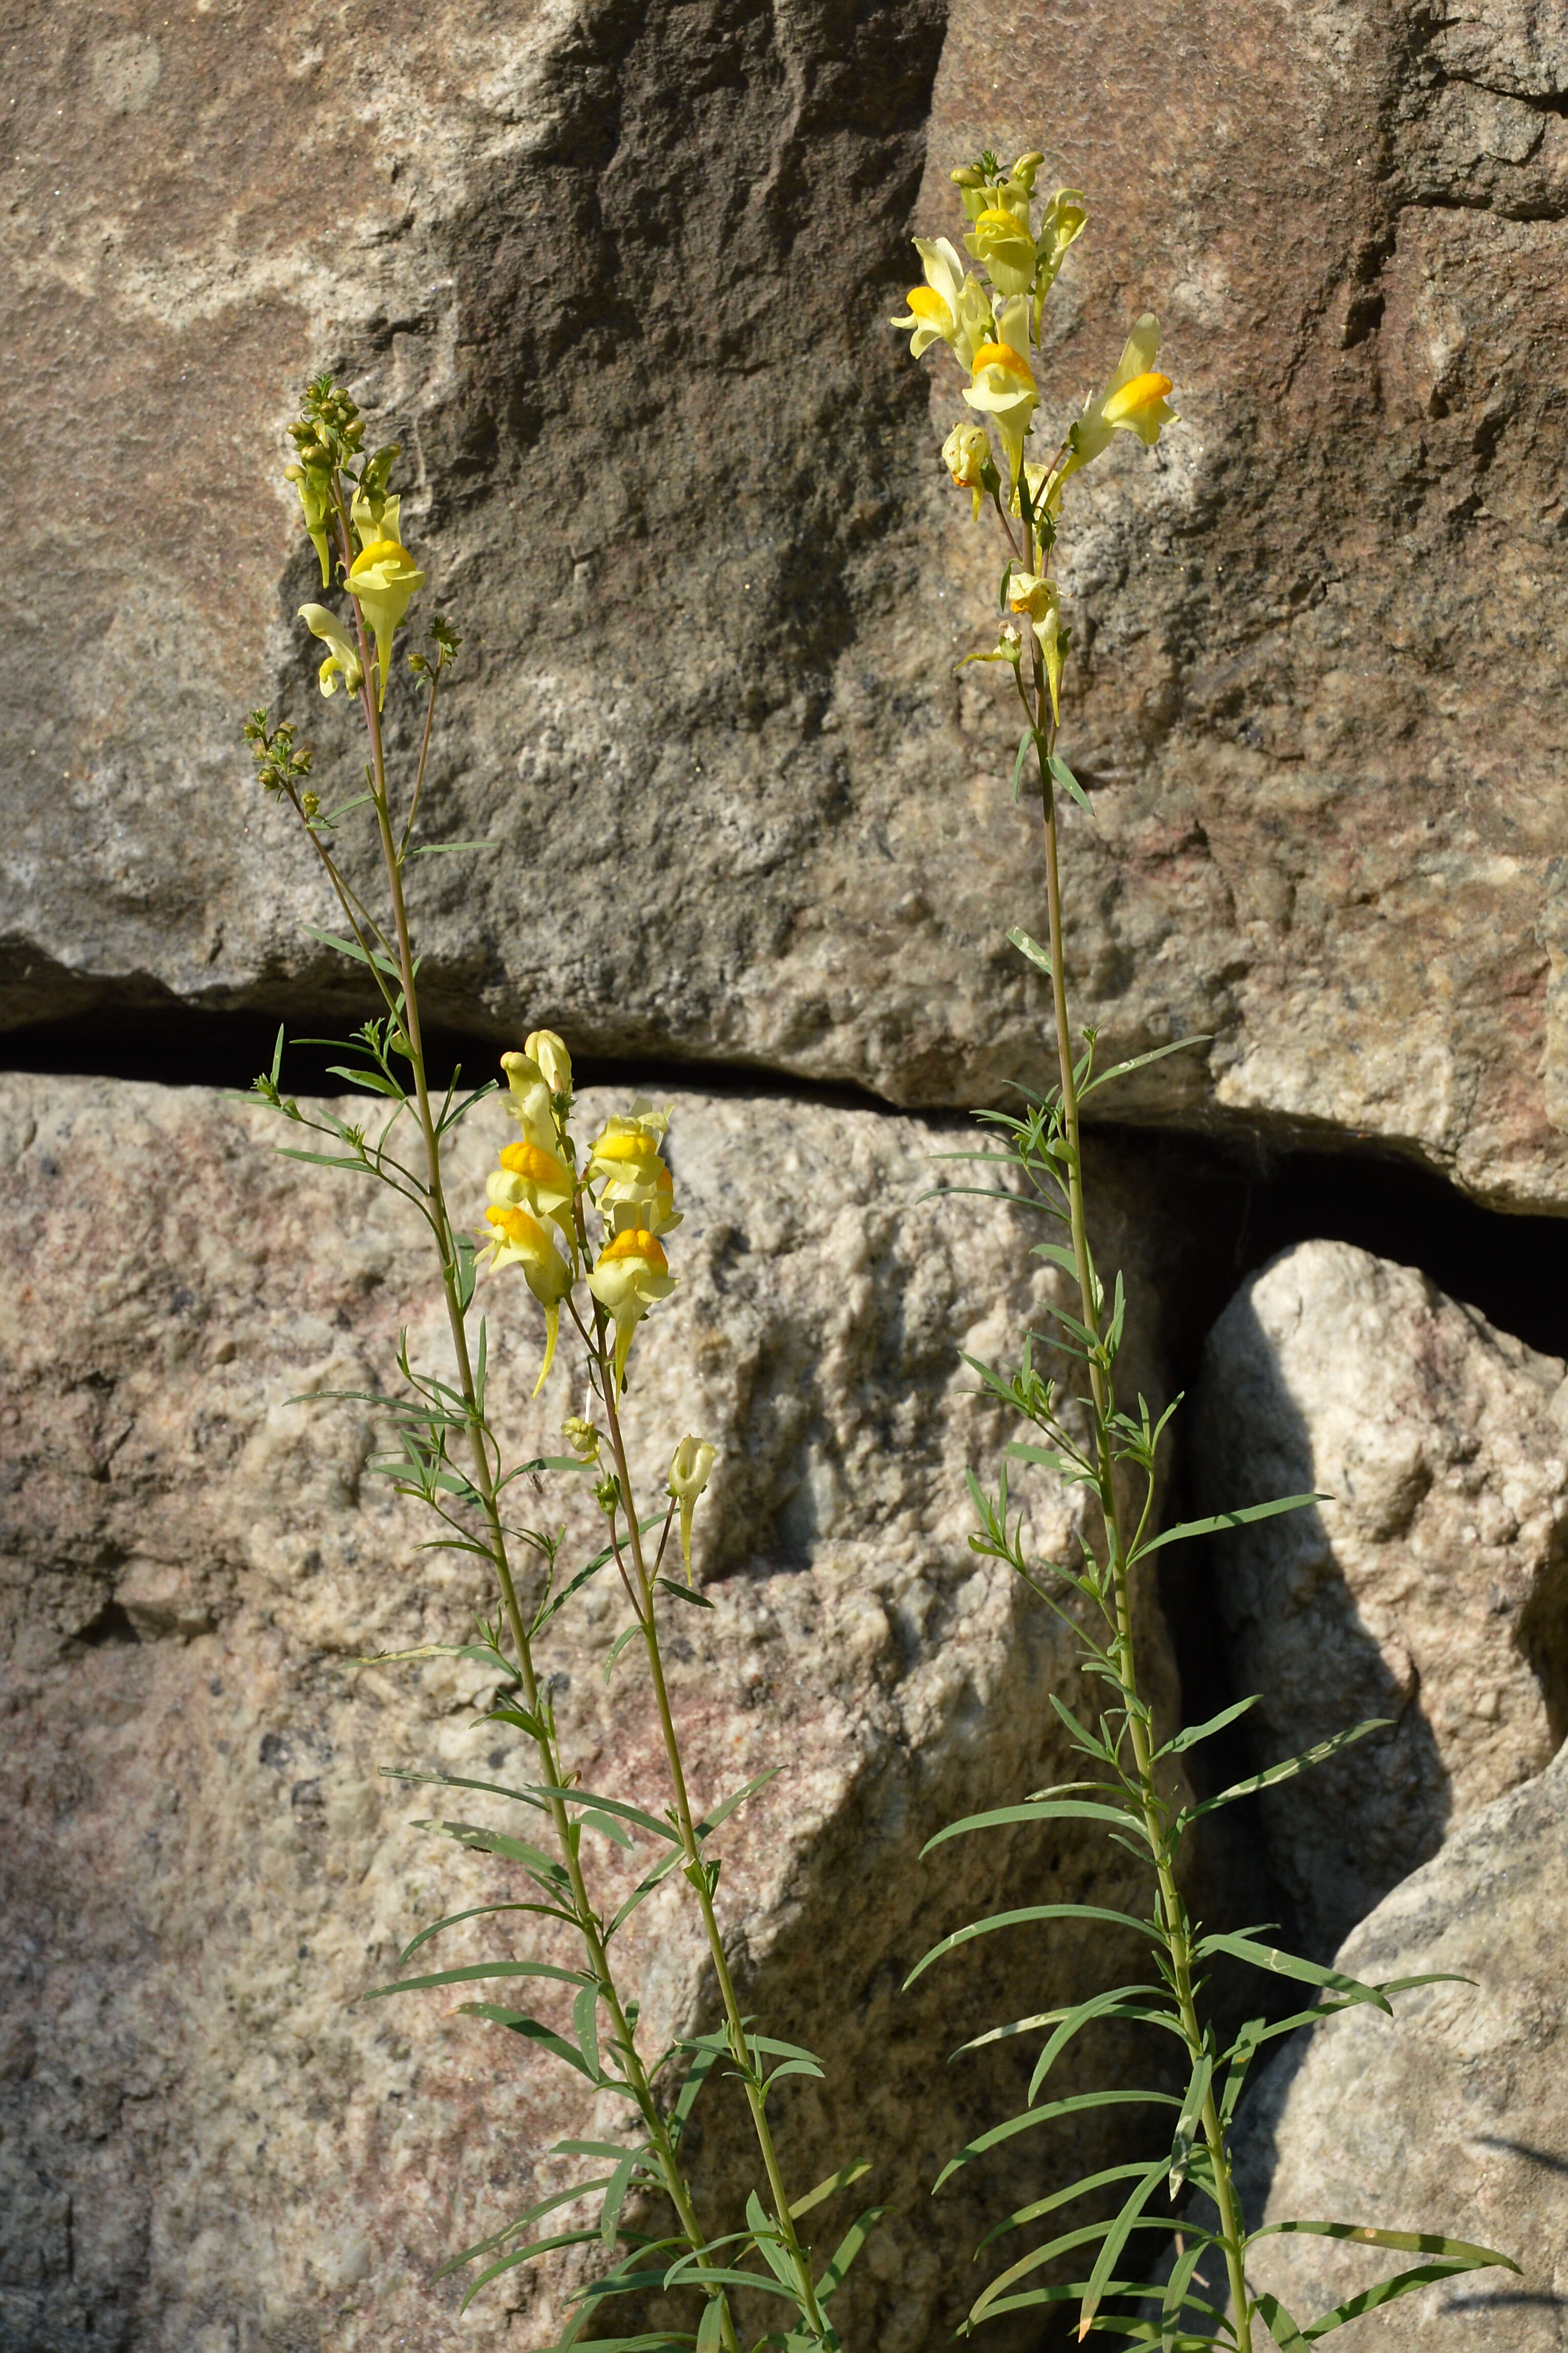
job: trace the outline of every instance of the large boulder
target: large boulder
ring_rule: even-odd
[[[1247,1719],[1259,1766],[1274,1764],[1367,1717],[1392,1718],[1394,1728],[1263,1797],[1268,1852],[1310,1950],[1325,1957],[1390,1888],[1431,1855],[1452,1826],[1542,1768],[1568,1728],[1568,1404],[1563,1361],[1537,1355],[1409,1270],[1343,1243],[1312,1240],[1283,1253],[1243,1286],[1215,1324],[1206,1345],[1193,1426],[1194,1484],[1205,1511],[1320,1490],[1319,1504],[1226,1533],[1213,1543],[1215,1586],[1237,1694],[1261,1695]]]
[[[0,1084],[0,1280],[8,1823],[1,1865],[8,1993],[0,2081],[0,2342],[12,2353],[447,2346],[458,2290],[428,2284],[437,2261],[574,2175],[550,2144],[617,2118],[574,2097],[567,2071],[426,1994],[362,2004],[418,1924],[508,1893],[507,1869],[414,1828],[431,1812],[506,1823],[500,1801],[390,1782],[385,1766],[515,1781],[531,1768],[506,1729],[474,1725],[488,1678],[459,1662],[363,1665],[363,1655],[465,1639],[487,1595],[468,1556],[416,1550],[431,1527],[367,1468],[384,1430],[374,1408],[308,1399],[390,1378],[400,1326],[426,1362],[441,1345],[416,1216],[380,1188],[272,1155],[300,1133],[201,1091],[12,1078]],[[847,2342],[919,2353],[959,2317],[981,2229],[1037,2187],[1041,2164],[1104,2162],[1115,2131],[1093,2126],[929,2199],[939,2165],[1023,2090],[1003,2057],[944,2064],[966,2032],[1102,1981],[1104,1940],[1054,1931],[991,1941],[899,1995],[903,1976],[946,1928],[1008,1899],[1135,1900],[1137,1868],[1096,1838],[960,1842],[922,1864],[922,1840],[956,1813],[1071,1776],[1047,1693],[1077,1690],[1070,1641],[1048,1613],[968,1547],[964,1468],[991,1469],[1012,1430],[958,1359],[1003,1354],[1058,1278],[1028,1258],[1031,1221],[1001,1203],[921,1200],[964,1130],[864,1111],[682,1094],[669,1145],[687,1219],[670,1244],[681,1287],[635,1352],[628,1415],[634,1455],[656,1476],[676,1435],[706,1430],[722,1450],[696,1542],[711,1614],[671,1605],[671,1682],[700,1804],[773,1765],[784,1770],[724,1836],[720,1907],[748,2008],[825,2055],[828,2082],[780,2095],[784,2161],[801,2188],[863,2153],[892,2212],[844,2297]],[[604,1671],[624,1615],[606,1577],[563,1615],[548,1650],[569,1762],[592,1785],[663,1803],[663,1767],[636,1661]],[[673,1881],[632,1920],[624,1954],[653,2047],[714,2017],[706,1955]],[[566,1361],[531,1407],[542,1332],[519,1281],[489,1292],[491,1409],[509,1451],[553,1450],[578,1377]],[[1095,1163],[1101,1252],[1132,1282],[1128,1381],[1161,1397],[1149,1262],[1159,1228],[1138,1155],[1107,1149]],[[722,2218],[750,2163],[731,2088],[704,2094],[700,2192]],[[513,2273],[476,2306],[481,2336],[524,2311],[531,2341],[546,2341],[563,2282]],[[475,1113],[452,1159],[454,1202],[474,1208],[506,1120],[494,1103]],[[1031,1525],[1047,1557],[1072,1540],[1068,1510],[1042,1482]],[[1163,1633],[1149,1617],[1148,1663],[1166,1718],[1174,1698]],[[484,1922],[447,1940],[454,1962],[507,1948]],[[571,1558],[595,1543],[592,1510],[563,1504]]]
[[[1378,1981],[1440,1971],[1454,1980],[1395,1997],[1394,2021],[1363,2006],[1289,2042],[1245,2095],[1237,2140],[1239,2189],[1251,2224],[1298,2218],[1340,2220],[1477,2241],[1513,2257],[1522,2276],[1492,2268],[1427,2288],[1351,2323],[1329,2341],[1355,2353],[1557,2353],[1568,2295],[1568,2167],[1563,2131],[1563,2092],[1568,2040],[1568,1757],[1471,1817],[1428,1863],[1389,1895],[1341,1950],[1342,1968]],[[1300,2326],[1411,2261],[1312,2236],[1266,2238],[1248,2259],[1254,2284],[1278,2295]]]
[[[498,846],[421,872],[428,989],[445,1021],[500,1037],[525,1008],[587,1051],[758,1062],[922,1104],[973,1103],[1043,1069],[1039,992],[1002,934],[1042,921],[1037,837],[1002,785],[1016,732],[1005,696],[952,666],[983,632],[998,568],[935,461],[958,385],[938,370],[932,405],[885,320],[909,274],[908,231],[954,227],[946,164],[986,139],[1047,145],[1047,170],[1089,188],[1096,219],[1062,273],[1053,428],[1112,362],[1130,312],[1157,307],[1184,421],[1146,461],[1124,448],[1087,479],[1063,551],[1076,627],[1067,741],[1097,810],[1068,815],[1072,964],[1110,1050],[1205,1040],[1128,1083],[1122,1115],[1384,1143],[1515,1208],[1568,1199],[1567,939],[1556,868],[1564,711],[1558,394],[1535,355],[1561,340],[1567,181],[1562,50],[1549,12],[1519,5],[1437,19],[1411,1],[1261,12],[1241,0],[1152,0],[1109,41],[1095,12],[1056,17],[1033,45],[974,0],[910,0],[790,5],[391,5],[348,37],[304,5],[164,17],[60,0],[6,54],[26,138],[11,164],[3,241],[9,277],[6,855],[0,866],[0,1020],[333,1000],[333,968],[300,931],[331,917],[307,849],[250,797],[237,723],[261,700],[307,719],[325,771],[354,772],[342,706],[321,710],[294,609],[313,584],[277,462],[300,383],[330,364],[408,447],[410,531],[470,646],[432,772],[431,828]]]

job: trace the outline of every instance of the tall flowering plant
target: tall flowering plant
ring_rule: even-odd
[[[1012,1365],[973,1365],[984,1384],[1029,1427],[1009,1456],[1086,1491],[1089,1504],[1078,1563],[1044,1565],[1029,1558],[1004,1468],[994,1491],[973,1480],[975,1552],[1005,1561],[1071,1628],[1103,1703],[1087,1722],[1052,1695],[1085,1777],[947,1827],[931,1843],[1019,1825],[1097,1824],[1148,1866],[1151,1906],[1142,1918],[1076,1903],[1037,1905],[968,1924],[927,1953],[915,1976],[982,1936],[1067,1920],[1131,1935],[1147,1957],[1142,1978],[991,2030],[974,2040],[1041,2039],[1025,2111],[997,2124],[952,2158],[936,2187],[1016,2136],[1096,2108],[1125,2105],[1152,2116],[1143,2151],[1094,2176],[1048,2185],[1038,2199],[1000,2221],[985,2243],[1043,2224],[1046,2233],[984,2287],[964,2325],[1076,2303],[1078,2338],[1103,2330],[1177,2353],[1215,2347],[1253,2353],[1260,2322],[1280,2353],[1299,2353],[1348,2320],[1432,2282],[1510,2258],[1446,2236],[1327,2218],[1248,2228],[1237,2191],[1229,2138],[1249,2065],[1268,2042],[1365,2003],[1389,2013],[1394,1995],[1426,1978],[1370,1985],[1280,1949],[1262,1933],[1205,1933],[1181,1892],[1181,1850],[1194,1823],[1214,1810],[1293,1775],[1380,1728],[1367,1722],[1198,1803],[1184,1793],[1181,1758],[1244,1714],[1251,1699],[1162,1741],[1140,1686],[1135,1606],[1142,1567],[1163,1546],[1317,1502],[1292,1496],[1157,1532],[1154,1514],[1158,1451],[1171,1418],[1119,1404],[1114,1380],[1125,1306],[1121,1276],[1107,1290],[1089,1249],[1080,1128],[1083,1104],[1100,1089],[1185,1041],[1099,1071],[1091,1029],[1075,1043],[1064,956],[1060,871],[1062,796],[1092,816],[1092,804],[1057,748],[1070,630],[1054,562],[1068,485],[1125,433],[1152,448],[1175,418],[1152,314],[1137,319],[1109,381],[1060,431],[1039,436],[1042,324],[1051,287],[1087,216],[1078,190],[1037,195],[1037,150],[1005,169],[991,153],[951,174],[967,218],[963,260],[948,237],[914,240],[923,276],[892,325],[910,333],[913,356],[945,348],[959,366],[967,414],[951,429],[942,455],[978,522],[986,512],[1005,549],[997,641],[966,657],[1009,671],[1022,722],[1012,783],[1040,807],[1047,937],[1044,946],[1019,928],[1007,937],[1049,984],[1058,1083],[1015,1112],[982,1114],[1000,1149],[962,1156],[990,1163],[1058,1229],[1035,1249],[1066,1281],[1052,1314],[1058,1345],[1081,1369],[1072,1392],[1039,1375],[1027,1339]],[[1274,2232],[1312,2232],[1420,2258],[1305,2324],[1248,2275],[1252,2250]],[[1112,2022],[1163,2036],[1178,2063],[1175,2085],[1041,2097],[1061,2054],[1088,2026]],[[1300,1988],[1310,2006],[1221,2027],[1205,1980],[1221,1957]],[[1173,2206],[1190,2199],[1170,2257],[1140,2265],[1136,2248],[1170,2246]]]
[[[513,1871],[515,1895],[423,1926],[378,1995],[494,1987],[500,1999],[464,1999],[459,2009],[561,2062],[597,2094],[625,2102],[629,2127],[620,2139],[563,2142],[552,2153],[596,2160],[595,2168],[449,2259],[444,2272],[477,2265],[463,2303],[497,2276],[573,2247],[597,2250],[598,2270],[570,2293],[560,2353],[606,2313],[612,2330],[586,2340],[598,2352],[739,2353],[738,2317],[756,2308],[783,2316],[760,2341],[787,2353],[841,2353],[829,2303],[879,2215],[860,2212],[826,2261],[814,2254],[804,2220],[868,2170],[856,2162],[795,2195],[786,2183],[771,2096],[786,2078],[822,2073],[814,2054],[767,2034],[742,2013],[715,1907],[721,1829],[771,1774],[701,1805],[693,1797],[665,1672],[663,1620],[669,1607],[708,1606],[692,1573],[693,1519],[716,1459],[710,1442],[684,1432],[651,1480],[633,1463],[621,1411],[630,1355],[679,1282],[668,1248],[681,1219],[664,1145],[668,1116],[641,1098],[588,1135],[578,1129],[571,1057],[559,1035],[540,1029],[500,1060],[504,1086],[435,1089],[428,1072],[406,887],[414,860],[448,845],[415,840],[437,705],[460,639],[438,617],[396,681],[392,655],[426,575],[406,543],[393,444],[364,453],[365,421],[344,389],[325,377],[309,386],[288,468],[331,604],[305,603],[299,617],[322,648],[319,689],[354,706],[366,747],[364,789],[339,807],[323,808],[293,724],[254,712],[247,728],[261,785],[304,831],[346,928],[321,937],[354,964],[380,1007],[340,1048],[338,1072],[375,1111],[363,1121],[288,1096],[280,1083],[283,1040],[250,1098],[318,1142],[283,1146],[293,1156],[381,1182],[414,1206],[426,1228],[449,1353],[439,1366],[416,1363],[405,1334],[392,1384],[363,1400],[392,1424],[396,1445],[379,1468],[435,1516],[437,1541],[487,1564],[494,1609],[458,1653],[493,1672],[498,1695],[487,1718],[525,1736],[534,1776],[516,1788],[444,1773],[399,1776],[499,1798],[521,1810],[521,1828],[505,1833],[458,1820],[426,1826]],[[594,1578],[615,1576],[632,1616],[610,1656],[640,1651],[660,1729],[665,1778],[658,1791],[588,1791],[563,1764],[551,1682],[540,1661],[552,1627]],[[716,2030],[650,2052],[619,1962],[619,1932],[655,1890],[672,1879],[696,1909],[722,2012]],[[536,1396],[561,1349],[573,1352],[585,1409],[564,1420],[563,1454],[509,1463],[494,1426],[481,1276],[502,1315],[536,1306],[543,1324]],[[686,2157],[694,2106],[712,2078],[748,2109],[757,2167],[742,2231],[715,2239],[699,2215]],[[542,1916],[575,1938],[575,1965],[515,1955],[406,1973],[415,1953],[480,1912]],[[566,1562],[560,1531],[520,1524],[518,1500],[550,1479],[589,1483],[602,1519],[602,1543],[584,1563]],[[461,1123],[503,1109],[483,1202],[452,1201],[445,1156]],[[391,777],[382,717],[389,697],[411,688],[423,702],[411,772],[398,787]],[[594,1867],[594,1839],[621,1852],[647,1847],[650,1866],[618,1903]],[[676,2316],[629,2337],[614,2334],[614,2299],[629,2295]],[[565,2012],[543,2019],[516,2004],[542,1993]]]

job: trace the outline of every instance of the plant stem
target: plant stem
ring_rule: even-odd
[[[652,1583],[645,1562],[637,1517],[630,1504],[631,1483],[618,1411],[614,1361],[605,1346],[602,1311],[599,1335],[602,1383],[608,1430],[627,1514],[631,1555],[641,1598],[639,1612],[686,1862],[685,1875],[697,1894],[722,2002],[731,2055],[742,2075],[783,2242],[794,2269],[805,2315],[819,2342],[826,2332],[812,2278],[809,2253],[797,2237],[765,2107],[765,2094],[759,2085],[713,1902],[712,1888],[699,1842],[664,1672],[657,1628]]]
[[[486,1425],[468,1344],[458,1257],[444,1193],[439,1134],[431,1106],[423,1050],[421,1018],[399,849],[394,837],[386,789],[384,744],[367,634],[357,600],[354,605],[364,678],[362,702],[372,746],[372,790],[394,919],[403,1004],[401,1019],[414,1080],[417,1118],[425,1145],[426,1215],[437,1240],[447,1319],[464,1409],[474,1477],[489,1533],[489,1547],[516,1651],[527,1711],[542,1726],[533,1738],[546,1788],[563,1787],[560,1757],[541,1710],[538,1676],[511,1568],[489,1458]],[[579,1831],[560,1797],[546,1799],[571,1885],[576,1925],[602,1994],[637,2106],[651,2137],[663,2180],[689,2247],[696,2252],[705,2242],[668,2126],[637,2048],[582,1870]],[[737,2353],[732,2324],[723,2304],[723,2339],[728,2353]],[[434,680],[420,764],[421,778],[435,702]]]
[[[1115,1652],[1147,1838],[1156,1870],[1164,1936],[1189,2055],[1195,2064],[1205,2047],[1193,1992],[1191,1936],[1167,1846],[1167,1815],[1155,1783],[1146,1714],[1138,1694],[1129,1569],[1117,1492],[1110,1422],[1112,1406],[1107,1370],[1091,1352],[1089,1361],[1100,1498],[1104,1523],[1115,1631]],[[1080,1144],[1079,1107],[1065,976],[1057,800],[1047,758],[1055,728],[1037,727],[1036,748],[1043,796],[1051,976],[1063,1124],[1068,1145],[1067,1176],[1070,1229],[1083,1324],[1098,1335],[1102,1307],[1088,1240]],[[1251,2353],[1250,2318],[1242,2253],[1240,2221],[1225,2139],[1212,2087],[1202,2108],[1202,2126],[1210,2158],[1235,2318],[1237,2353]],[[1042,720],[1047,707],[1043,663],[1037,649],[1034,657],[1035,709]]]

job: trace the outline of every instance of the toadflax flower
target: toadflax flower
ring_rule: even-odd
[[[910,354],[918,359],[934,342],[942,341],[953,349],[962,364],[970,365],[973,352],[994,331],[989,300],[975,276],[965,271],[961,258],[947,238],[912,240],[921,259],[926,283],[909,291],[907,313],[889,322],[896,329],[911,332]]]
[[[561,1303],[570,1292],[574,1279],[572,1265],[562,1254],[545,1227],[521,1207],[493,1203],[486,1211],[487,1220],[495,1230],[489,1258],[494,1268],[521,1264],[530,1290],[545,1311],[547,1348],[533,1395],[537,1396],[549,1371],[557,1343]]]
[[[616,1331],[614,1363],[617,1390],[624,1386],[626,1362],[633,1333],[651,1306],[670,1294],[677,1280],[669,1274],[667,1257],[657,1237],[645,1228],[629,1227],[609,1240],[588,1277],[590,1291],[615,1321]]]
[[[284,478],[293,482],[299,496],[306,529],[321,565],[322,587],[331,586],[330,524],[331,513],[331,466],[289,465],[284,468]]]
[[[299,617],[304,620],[311,633],[330,649],[319,670],[319,682],[321,694],[329,698],[336,692],[340,680],[350,693],[358,691],[363,681],[363,669],[359,652],[352,644],[335,616],[327,607],[310,602],[299,608]]]
[[[955,486],[973,491],[973,513],[977,520],[986,489],[1000,487],[993,464],[989,438],[984,427],[974,423],[962,423],[955,425],[942,447],[942,456]],[[986,480],[987,468],[991,470],[991,483]]]
[[[680,1540],[689,1586],[692,1580],[690,1535],[695,1502],[704,1490],[716,1460],[716,1450],[712,1444],[687,1434],[678,1445],[669,1469],[668,1492],[679,1503]]]
[[[1023,460],[1023,444],[1038,396],[1028,358],[1028,308],[1026,299],[1020,295],[1005,302],[999,324],[999,340],[982,344],[972,361],[973,382],[963,396],[971,406],[993,417],[1007,450],[1013,480],[1016,484]]]
[[[572,1170],[556,1153],[523,1139],[502,1148],[500,1166],[487,1179],[488,1197],[492,1207],[525,1207],[534,1217],[553,1219],[571,1240],[574,1232],[572,1212],[576,1184]]]
[[[524,1053],[534,1064],[552,1094],[571,1094],[573,1082],[573,1068],[570,1055],[559,1035],[552,1030],[540,1029],[529,1034],[525,1041]]]
[[[974,216],[973,229],[964,237],[965,248],[986,269],[998,292],[1006,297],[1024,296],[1033,284],[1039,255],[1029,229],[1029,191],[1019,183],[1010,182],[984,191],[991,201]]]
[[[1070,431],[1068,453],[1061,466],[1058,481],[1062,481],[1107,448],[1116,429],[1132,430],[1146,446],[1153,447],[1164,424],[1179,421],[1165,399],[1173,386],[1169,378],[1153,368],[1161,332],[1155,314],[1146,312],[1135,322],[1116,369],[1103,395],[1090,396]]]
[[[608,1224],[617,1230],[640,1227],[658,1236],[682,1222],[673,1205],[673,1176],[659,1150],[668,1125],[668,1113],[658,1113],[647,1101],[638,1098],[630,1115],[612,1115],[594,1145],[584,1173],[584,1183],[598,1187],[597,1203]]]
[[[500,1065],[509,1081],[508,1111],[522,1129],[525,1140],[552,1155],[557,1153],[559,1142],[552,1103],[552,1091],[537,1060],[529,1053],[513,1050],[500,1056]],[[544,1033],[534,1033],[534,1040]]]
[[[1040,649],[1049,688],[1054,716],[1059,725],[1059,688],[1063,658],[1060,632],[1060,600],[1057,583],[1046,577],[1021,573],[1013,575],[1009,586],[1009,601],[1012,611],[1027,615]]]
[[[374,541],[362,550],[350,569],[347,584],[376,639],[379,681],[378,707],[384,706],[392,640],[413,596],[425,585],[425,576],[410,554],[395,540]]]

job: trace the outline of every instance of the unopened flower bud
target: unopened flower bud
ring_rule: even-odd
[[[571,1057],[560,1037],[552,1030],[542,1029],[530,1034],[525,1040],[524,1052],[538,1067],[552,1094],[568,1094],[572,1092],[573,1076]]]
[[[961,188],[976,188],[985,185],[984,175],[974,166],[963,166],[952,171],[950,177],[952,183]]]
[[[672,1458],[668,1492],[679,1503],[682,1552],[689,1585],[691,1581],[690,1530],[696,1500],[705,1489],[718,1453],[712,1444],[689,1434],[679,1444]]]
[[[312,819],[318,815],[320,808],[319,796],[312,791],[307,791],[301,797],[301,808],[306,819]]]

